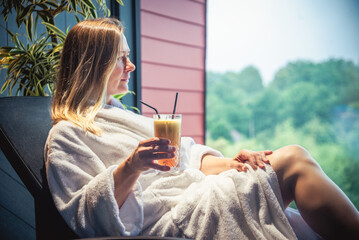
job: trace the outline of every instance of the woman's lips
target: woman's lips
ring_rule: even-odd
[[[121,79],[122,82],[129,82],[129,79]]]

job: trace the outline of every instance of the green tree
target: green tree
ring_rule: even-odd
[[[265,130],[270,131],[274,129],[276,124],[284,120],[279,119],[279,111],[284,107],[281,103],[280,95],[280,91],[275,88],[266,88],[256,99],[251,108],[252,114],[252,118],[254,122],[255,132],[257,133]]]
[[[222,74],[210,72],[207,73],[207,121],[208,131],[214,139],[221,137],[231,140],[231,134],[234,130],[242,135],[249,136],[252,119],[252,111],[249,109],[255,97],[263,88],[262,80],[258,71],[254,66],[249,66],[238,73],[234,72],[227,72]],[[221,130],[223,133],[219,134]]]
[[[285,67],[281,68],[275,75],[274,79],[273,80],[270,84],[271,87],[274,87],[281,90],[286,89],[292,85],[299,82],[313,82],[313,71],[315,71],[315,64],[309,61],[295,61],[297,62],[292,62],[288,63]]]
[[[263,82],[259,71],[256,67],[252,66],[249,66],[245,68],[240,72],[239,73],[237,78],[238,84],[239,85],[234,85],[237,87],[243,90],[247,93],[249,94],[261,91],[263,88]]]
[[[284,90],[283,91],[280,97],[281,101],[280,100],[281,110],[278,114],[280,115],[281,122],[286,119],[292,119],[294,126],[297,128],[301,127],[312,119],[315,118],[319,118],[321,121],[328,122],[330,117],[330,111],[332,106],[336,101],[336,96],[331,94],[330,90],[325,86],[316,86],[315,84],[308,82],[299,82]]]
[[[359,158],[357,152],[359,148],[359,89],[359,67],[352,62],[339,59],[332,59],[318,63],[306,61],[298,61],[290,63],[278,71],[273,81],[266,87],[254,87],[251,91],[249,87],[252,80],[250,76],[255,77],[254,70],[249,68],[238,73],[232,72],[221,74],[213,74],[207,85],[207,98],[211,104],[207,105],[207,117],[211,115],[211,124],[206,125],[210,133],[207,143],[218,149],[227,157],[233,157],[239,150],[244,148],[256,150],[271,149],[276,149],[289,144],[298,144],[305,147],[319,163],[328,176],[347,194],[357,208],[359,208]],[[229,134],[232,130],[242,133],[241,138],[235,143]],[[255,134],[245,134],[252,129]],[[255,80],[255,85],[260,86],[259,81]],[[251,124],[246,126],[248,119]]]

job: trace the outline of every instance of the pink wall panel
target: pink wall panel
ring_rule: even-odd
[[[142,88],[142,101],[154,107],[161,113],[172,113],[175,99],[176,91],[174,90],[164,90],[150,89]],[[187,113],[204,114],[204,94],[195,92],[185,92],[177,91],[179,92],[176,110],[176,112],[182,114]],[[142,106],[142,113],[153,113],[154,111],[146,106]]]
[[[206,19],[206,7],[205,0],[141,0],[141,76],[142,100],[155,107],[162,113],[172,113],[176,91],[179,92],[176,112],[183,114],[183,119],[182,132],[184,136],[191,136],[199,143],[203,143],[205,133],[204,129],[205,115],[204,107],[205,95],[205,77]],[[146,106],[142,106],[142,113],[147,116],[152,116],[155,112]]]
[[[171,41],[195,46],[204,47],[205,43],[205,31],[204,26],[193,25],[189,23],[167,18],[162,16],[155,15],[151,13],[143,12],[141,16],[142,36],[147,36],[149,37],[162,39],[167,41]]]
[[[142,62],[158,63],[160,64],[173,65],[181,67],[185,67],[199,69],[204,70],[204,49],[197,48],[170,43],[143,37],[141,39]]]
[[[158,88],[178,90],[179,89],[183,90],[198,91],[204,92],[204,86],[203,82],[204,76],[204,70],[189,69],[179,68],[169,66],[159,65],[148,63],[142,63],[142,87],[147,88]]]
[[[187,21],[202,25],[205,25],[205,5],[202,3],[194,1],[182,0],[141,0],[141,10],[148,11],[162,15],[183,20],[183,21]]]
[[[192,136],[194,137],[192,137],[196,143],[200,144],[204,144],[204,141],[202,136],[200,137]]]
[[[203,136],[203,126],[204,122],[203,115],[197,115],[187,114],[183,114],[182,119],[182,125],[183,129],[182,134],[184,136]]]

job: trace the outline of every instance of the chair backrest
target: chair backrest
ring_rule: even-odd
[[[34,198],[35,202],[36,235],[38,239],[73,239],[78,237],[66,224],[60,215],[55,206],[48,187],[44,170],[44,148],[49,131],[52,126],[52,121],[50,113],[50,109],[51,97],[2,97],[0,100],[0,146],[4,154]],[[142,236],[134,237],[98,238],[101,239],[178,239],[176,238]]]
[[[42,189],[42,181],[41,170],[43,166],[43,161],[44,147],[48,133],[52,125],[52,120],[50,114],[50,97],[2,97],[0,101],[0,145],[5,155],[27,188],[34,197],[38,196]]]
[[[44,171],[44,148],[49,131],[52,126],[52,121],[50,113],[50,109],[51,97],[17,97],[4,97],[0,98],[0,146],[4,154],[19,176],[22,181],[34,198],[35,202],[35,214],[37,239],[68,239],[77,237],[68,227],[55,207],[50,193],[48,187]]]

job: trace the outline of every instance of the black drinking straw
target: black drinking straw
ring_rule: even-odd
[[[156,108],[153,107],[148,104],[143,102],[144,101],[139,100],[140,102],[141,103],[154,110],[158,116],[159,120],[160,118],[160,116]]]
[[[176,92],[176,94],[174,106],[172,118],[173,119],[175,114],[177,102],[178,94],[178,92]]]

